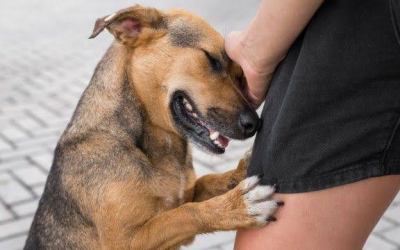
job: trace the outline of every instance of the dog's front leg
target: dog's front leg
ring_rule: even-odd
[[[223,230],[235,230],[241,228],[247,228],[265,225],[270,217],[281,203],[269,199],[274,192],[274,188],[270,186],[262,186],[258,185],[259,178],[255,176],[246,179],[240,183],[235,188],[224,194],[202,202],[192,203],[187,203],[179,207],[159,214],[152,218],[134,231],[131,243],[131,249],[139,249],[143,250],[154,249],[169,249],[175,246],[178,246],[192,238],[197,234]]]
[[[247,169],[252,151],[248,151],[240,161],[236,169],[220,174],[212,174],[206,175],[200,178],[196,181],[194,194],[193,201],[197,202],[207,200],[213,197],[223,194],[232,189],[240,183],[246,177]]]

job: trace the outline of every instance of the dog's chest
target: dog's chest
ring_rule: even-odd
[[[182,173],[179,176],[179,182],[174,184],[173,188],[171,188],[170,192],[168,192],[164,198],[164,203],[167,208],[173,208],[178,206],[184,203],[185,201],[185,192],[187,180],[186,176]]]
[[[170,186],[169,191],[165,192],[165,196],[163,198],[164,207],[167,209],[171,209],[179,206],[186,202],[191,201],[193,196],[193,189],[195,181],[195,178],[193,178],[185,172],[181,172],[183,173],[180,173],[178,178],[175,179],[174,184]]]

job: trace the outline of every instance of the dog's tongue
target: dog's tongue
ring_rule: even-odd
[[[220,136],[216,139],[221,143],[221,145],[225,148],[227,147],[229,143],[229,139],[221,135],[218,135]]]

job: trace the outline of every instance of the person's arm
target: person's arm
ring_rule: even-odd
[[[256,16],[245,30],[241,32],[234,32],[228,35],[226,39],[225,45],[227,53],[231,59],[235,61],[242,66],[245,75],[248,82],[247,94],[250,101],[257,107],[261,104],[265,97],[273,71],[286,54],[291,45],[310,20],[324,0],[262,0]]]

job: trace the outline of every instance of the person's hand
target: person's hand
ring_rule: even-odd
[[[251,44],[246,43],[244,38],[245,34],[242,32],[232,32],[225,38],[225,49],[228,56],[242,67],[248,85],[244,91],[248,99],[255,108],[259,107],[264,100],[273,74],[276,67],[280,60],[268,60],[268,58],[261,58],[259,53],[257,53],[256,48],[252,47]]]

